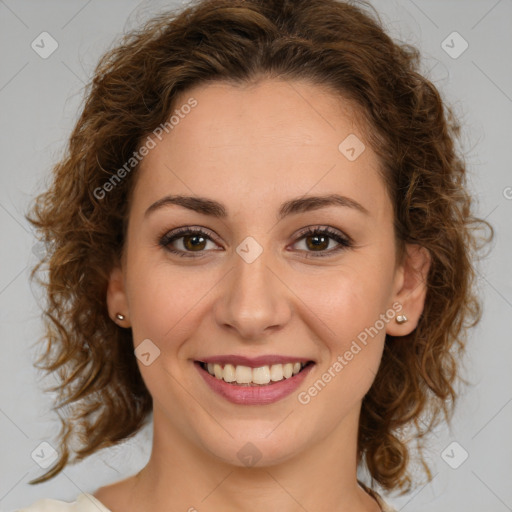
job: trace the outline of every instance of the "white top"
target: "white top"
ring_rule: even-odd
[[[40,499],[29,507],[17,510],[14,512],[112,512],[93,496],[87,493],[81,493],[73,503],[50,499]],[[383,512],[396,512],[394,509],[384,502],[380,496],[374,490],[370,493],[374,496],[381,507]]]
[[[14,512],[111,512],[98,500],[90,494],[86,493],[81,493],[74,502],[67,502],[51,499],[41,499],[26,508],[20,509]]]

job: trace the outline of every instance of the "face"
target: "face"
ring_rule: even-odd
[[[108,295],[109,312],[125,314],[133,333],[140,371],[153,398],[155,428],[187,441],[204,453],[241,467],[248,441],[256,447],[261,464],[273,464],[297,456],[327,437],[335,443],[356,426],[361,403],[378,370],[386,334],[402,335],[412,331],[423,304],[422,290],[407,277],[406,266],[396,263],[392,206],[379,170],[379,163],[347,102],[308,82],[267,80],[252,85],[236,86],[219,82],[190,89],[177,103],[177,110],[193,97],[198,104],[181,110],[180,119],[145,156],[138,173],[131,204],[122,266],[112,272]],[[266,380],[274,378],[267,385],[249,386],[223,382],[232,378]],[[302,371],[286,379],[287,362],[310,362]],[[402,305],[411,320],[400,327],[394,318]],[[192,196],[178,205],[170,196]],[[214,377],[198,363],[209,361]],[[338,195],[336,203],[324,200]]]

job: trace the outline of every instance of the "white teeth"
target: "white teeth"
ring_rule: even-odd
[[[283,379],[284,378],[283,373],[283,369],[282,364],[275,364],[277,365],[272,365],[270,368],[270,377],[272,381],[279,381]]]
[[[293,363],[285,363],[287,364],[283,365],[283,374],[285,378],[289,378],[292,376],[293,372]]]
[[[253,382],[257,384],[267,384],[271,381],[270,374],[270,369],[267,365],[263,367],[253,368],[252,371],[252,382]]]
[[[208,363],[206,366],[207,371],[218,379],[223,379],[225,382],[246,385],[254,384],[261,385],[265,385],[271,382],[277,382],[291,377],[299,372],[307,364],[297,362],[295,363],[277,364],[269,366],[265,366],[254,368],[242,365],[235,366],[231,364],[224,365]]]
[[[242,384],[247,384],[251,383],[252,379],[252,369],[249,367],[239,365],[241,366],[236,366],[235,373],[235,379],[237,383]]]
[[[208,367],[209,374],[210,373],[214,375],[219,379],[222,379],[223,377],[223,371],[222,366],[218,364],[214,364],[214,372],[212,373]]]
[[[227,364],[224,366],[222,378],[227,382],[234,382],[236,379],[235,368],[232,364]]]

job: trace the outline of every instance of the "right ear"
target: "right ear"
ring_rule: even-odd
[[[110,318],[116,323],[122,327],[131,327],[130,318],[124,280],[124,276],[122,270],[119,266],[115,266],[111,271],[108,283],[107,292],[107,305]]]

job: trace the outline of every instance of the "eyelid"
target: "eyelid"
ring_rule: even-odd
[[[185,226],[177,228],[170,230],[165,230],[158,238],[159,241],[166,239],[170,240],[175,238],[179,238],[188,234],[202,234],[210,238],[211,240],[220,245],[219,241],[220,237],[210,230],[204,227],[191,225],[192,226]]]
[[[348,249],[353,248],[355,244],[351,237],[340,230],[326,225],[312,225],[301,229],[297,235],[295,235],[295,240],[292,245],[294,245],[308,236],[319,235],[324,236],[336,242],[337,246],[329,250],[319,251],[306,251],[302,250],[298,252],[303,254],[305,258],[314,259],[337,255]]]
[[[326,233],[329,235],[336,236],[342,239],[347,243],[353,244],[354,242],[352,238],[344,232],[336,228],[334,228],[328,225],[321,225],[316,224],[307,226],[301,229],[295,236],[301,238],[308,234],[321,233]]]

